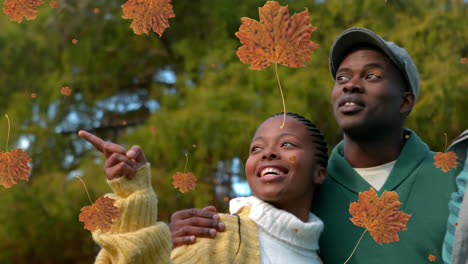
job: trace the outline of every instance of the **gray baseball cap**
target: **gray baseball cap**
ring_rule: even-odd
[[[353,27],[344,31],[336,38],[331,47],[329,62],[329,68],[333,78],[335,79],[337,71],[341,63],[348,53],[355,47],[363,44],[377,47],[388,56],[398,69],[404,74],[408,87],[414,94],[417,99],[419,91],[419,75],[416,67],[406,50],[396,45],[395,43],[386,41],[372,31],[364,28],[357,27]]]

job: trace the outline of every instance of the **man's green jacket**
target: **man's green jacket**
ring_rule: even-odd
[[[379,198],[384,191],[396,191],[402,204],[399,210],[411,215],[406,226],[407,230],[398,232],[399,241],[379,244],[366,232],[355,252],[348,263],[353,264],[385,263],[396,264],[429,263],[429,254],[436,257],[436,263],[441,263],[442,258],[441,253],[444,236],[447,227],[448,207],[452,192],[456,191],[455,179],[461,167],[461,163],[455,169],[445,172],[435,166],[434,161],[435,152],[430,151],[427,145],[413,132],[405,129],[405,135],[409,136],[390,174],[385,183],[377,193]],[[365,229],[354,225],[350,220],[351,216],[349,210],[350,203],[358,201],[360,192],[367,191],[371,187],[349,164],[343,157],[343,141],[332,150],[327,170],[327,177],[323,185],[317,188],[311,211],[321,218],[326,225],[320,241],[320,255],[325,264],[344,263],[353,250]]]

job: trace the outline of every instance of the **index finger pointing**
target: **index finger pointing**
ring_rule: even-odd
[[[81,129],[78,133],[78,135],[86,140],[96,147],[100,152],[103,152],[103,147],[105,143],[102,139],[86,131],[82,130]]]

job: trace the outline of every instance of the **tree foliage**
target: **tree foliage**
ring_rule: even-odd
[[[78,173],[85,179],[93,199],[111,190],[106,186],[102,156],[75,135],[78,129],[86,129],[108,140],[130,147],[135,144],[141,145],[152,167],[153,184],[158,194],[160,219],[168,221],[173,210],[214,204],[223,212],[228,204],[221,198],[234,195],[231,184],[234,158],[241,160],[240,174],[243,178],[243,163],[247,157],[250,140],[258,124],[267,117],[282,111],[274,69],[251,71],[238,58],[234,52],[242,45],[234,34],[239,30],[241,17],[258,17],[258,9],[265,1],[232,1],[228,0],[172,1],[175,16],[161,38],[155,33],[135,35],[130,27],[131,20],[122,19],[122,1],[94,0],[61,0],[55,9],[40,4],[36,19],[19,24],[0,13],[0,117],[7,113],[12,120],[10,138],[11,149],[20,147],[22,142],[29,140],[29,146],[24,149],[32,159],[30,180],[6,189],[0,186],[0,263],[90,263],[98,250],[78,219],[79,209],[88,202],[86,194],[71,176]],[[406,48],[419,68],[421,82],[420,97],[406,124],[435,150],[443,150],[445,132],[450,140],[468,127],[468,121],[462,114],[466,112],[468,67],[459,60],[468,56],[468,4],[463,1],[431,0],[422,5],[417,1],[394,0],[323,1],[279,0],[280,5],[289,5],[290,14],[308,9],[312,25],[318,27],[310,39],[319,45],[303,68],[279,68],[288,110],[307,116],[324,131],[331,149],[343,137],[334,120],[329,98],[334,83],[328,72],[328,53],[334,38],[345,29],[354,26],[366,27]],[[172,175],[185,167],[185,151],[191,156],[186,168],[198,177],[196,190],[182,194],[172,186]],[[6,120],[0,120],[0,146],[5,144],[7,133]],[[61,95],[61,89],[68,86],[72,91],[70,96]]]

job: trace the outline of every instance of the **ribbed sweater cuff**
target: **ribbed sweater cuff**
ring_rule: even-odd
[[[115,200],[114,205],[119,208],[120,213],[120,217],[115,220],[112,228],[109,232],[114,233],[118,233],[133,232],[142,228],[157,224],[157,208],[158,202],[157,197],[151,185],[151,177],[149,163],[140,168],[132,179],[128,179],[125,177],[119,177],[108,182],[115,194],[106,195]]]
[[[148,163],[138,169],[132,179],[128,179],[128,178],[124,176],[111,180],[107,181],[110,186],[115,194],[122,197],[126,197],[135,192],[136,191],[145,189],[152,188],[151,182],[150,163]]]

